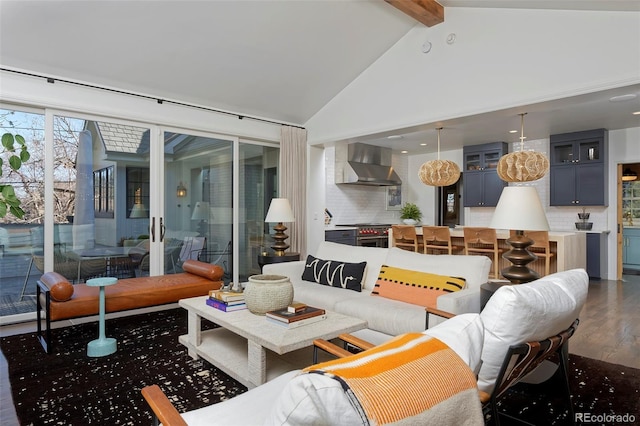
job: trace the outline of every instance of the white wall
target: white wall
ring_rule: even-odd
[[[306,123],[311,144],[342,140],[353,137],[443,120],[632,84],[640,82],[640,12],[627,12],[462,8],[447,8],[445,22],[431,28],[417,25]],[[422,53],[421,47],[428,39],[434,46],[429,54]],[[457,35],[455,43],[448,45],[445,40],[449,32]]]

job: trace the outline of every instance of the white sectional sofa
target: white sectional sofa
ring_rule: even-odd
[[[488,276],[492,262],[484,256],[442,255],[430,255],[411,252],[395,248],[356,247],[329,242],[322,242],[314,256],[321,259],[353,263],[367,261],[361,292],[323,285],[302,279],[306,259],[301,261],[264,265],[263,274],[275,274],[289,277],[294,287],[294,300],[362,319],[368,321],[368,329],[354,334],[373,343],[380,343],[393,336],[408,332],[420,332],[426,329],[426,316],[425,307],[382,297],[371,296],[381,265],[441,275],[465,278],[467,287],[463,290],[439,296],[437,300],[437,308],[455,314],[480,313],[480,285],[488,281]],[[436,324],[439,320],[432,317],[429,324]]]

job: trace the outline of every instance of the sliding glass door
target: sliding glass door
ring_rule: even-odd
[[[261,273],[258,263],[258,255],[268,250],[273,241],[270,236],[268,227],[264,221],[271,199],[278,196],[277,192],[278,186],[277,178],[278,174],[279,148],[273,145],[248,143],[242,142],[239,147],[239,158],[237,163],[239,170],[238,200],[240,214],[238,235],[240,279],[246,281],[248,276]]]
[[[268,231],[265,227],[264,219],[270,200],[277,195],[277,177],[279,149],[277,145],[238,140],[234,138],[216,135],[164,131],[164,210],[166,265],[170,262],[180,270],[179,265],[189,258],[199,259],[206,262],[220,265],[225,270],[225,281],[246,281],[249,275],[261,273],[257,261],[258,255],[269,243]],[[171,247],[182,247],[172,251]]]
[[[2,175],[0,184],[12,184],[26,214],[20,220],[10,215],[0,220],[0,316],[34,312],[36,280],[46,271],[57,271],[76,284],[97,276],[115,276],[120,278],[179,273],[186,259],[196,259],[221,265],[225,272],[225,281],[245,281],[249,275],[260,273],[256,257],[271,244],[264,219],[271,198],[277,196],[278,148],[276,144],[242,140],[230,136],[165,128],[159,126],[76,113],[8,109],[0,109],[1,131],[25,136],[31,157],[19,171]]]
[[[8,212],[4,218],[0,218],[0,316],[21,316],[26,313],[35,312],[36,307],[34,294],[38,267],[44,270],[44,242],[43,237],[45,189],[44,178],[45,117],[43,110],[6,108],[0,108],[0,134],[10,133],[14,138],[18,135],[24,138],[31,157],[15,171],[8,168],[10,154],[2,149],[3,164],[0,186],[10,185],[20,202],[20,207],[25,213],[24,217],[20,218]]]
[[[226,281],[230,281],[233,274],[233,154],[234,140],[227,137],[205,134],[164,131],[164,207],[163,222],[164,230],[165,272],[180,272],[182,263],[188,259],[197,259],[214,264],[218,264],[224,269]]]

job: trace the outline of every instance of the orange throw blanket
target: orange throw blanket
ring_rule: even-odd
[[[439,340],[420,333],[409,333],[397,337],[379,346],[352,356],[315,365],[307,368],[304,372],[322,374],[338,380],[356,408],[360,410],[365,424],[423,424],[484,425],[481,406],[478,395],[475,375],[459,356],[445,344]]]

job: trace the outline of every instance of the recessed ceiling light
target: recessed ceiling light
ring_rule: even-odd
[[[427,143],[421,143],[420,146],[427,146]]]
[[[635,115],[640,115],[640,111],[636,111],[631,114]]]
[[[622,102],[632,100],[636,98],[638,96],[635,94],[624,94],[626,95],[621,95],[612,97],[608,100],[611,102]]]
[[[518,132],[518,130],[510,130],[509,133],[513,134]]]
[[[409,152],[406,150],[401,151],[402,154],[406,154]]]
[[[404,137],[401,135],[391,135],[386,138],[388,139],[401,139]]]

